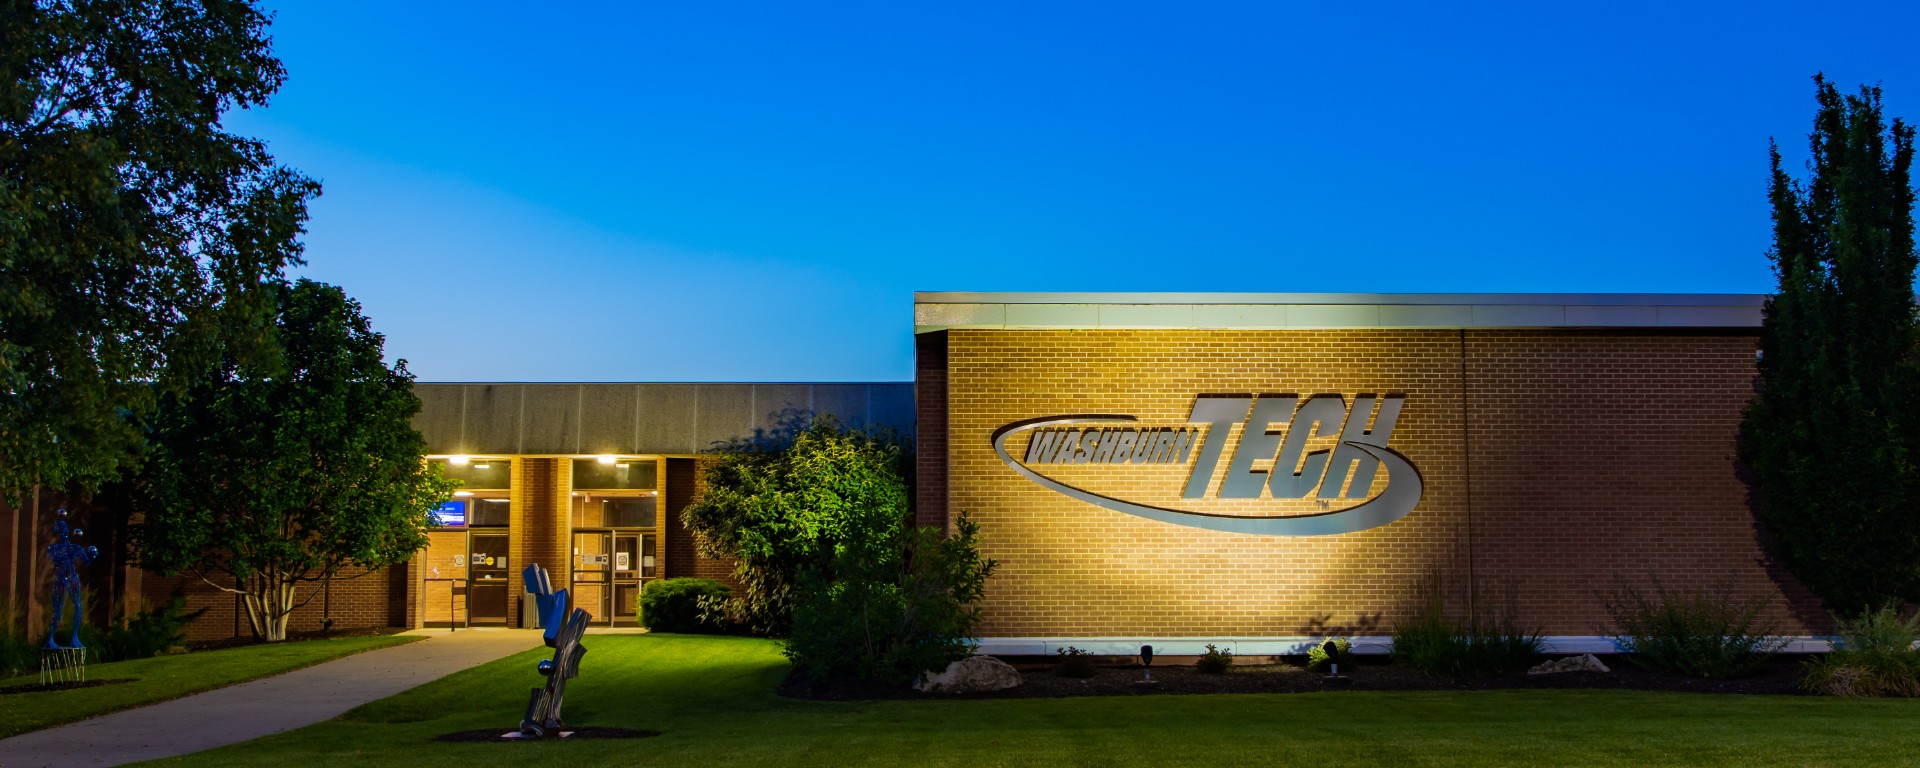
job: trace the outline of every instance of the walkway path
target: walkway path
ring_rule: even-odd
[[[329,720],[354,707],[541,644],[538,630],[469,629],[456,632],[420,630],[408,633],[427,636],[428,640],[356,654],[284,674],[0,740],[0,767],[19,768],[112,766],[193,753]]]

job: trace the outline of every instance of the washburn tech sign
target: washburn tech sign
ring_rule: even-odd
[[[1321,394],[1303,398],[1296,394],[1241,395],[1202,394],[1196,398],[1186,425],[1174,427],[1144,426],[1132,415],[1090,414],[1047,416],[1008,424],[993,432],[992,444],[1000,459],[1015,471],[1048,489],[1107,509],[1167,523],[1224,532],[1284,536],[1314,536],[1356,532],[1394,522],[1413,510],[1423,492],[1422,478],[1412,462],[1386,445],[1405,402],[1405,395],[1357,395],[1350,406],[1342,394]],[[1181,497],[1203,499],[1221,467],[1230,428],[1243,422],[1246,428],[1224,468],[1216,499],[1302,499],[1312,496],[1322,501],[1361,499],[1358,504],[1317,514],[1265,516],[1211,514],[1129,501],[1064,483],[1035,470],[1056,465],[1096,465],[1121,470],[1128,465],[1192,463]],[[1008,439],[1029,432],[1025,453],[1017,460],[1007,449]],[[1305,451],[1310,437],[1338,437],[1331,450]],[[1366,498],[1380,467],[1385,466],[1389,482],[1377,496]],[[1253,466],[1271,461],[1271,470]]]

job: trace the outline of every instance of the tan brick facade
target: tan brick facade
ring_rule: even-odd
[[[1512,588],[1523,619],[1556,635],[1601,635],[1609,629],[1598,595],[1616,576],[1691,585],[1732,577],[1743,595],[1763,596],[1786,632],[1805,635],[1823,628],[1810,600],[1788,581],[1784,588],[1767,573],[1732,457],[1741,410],[1752,392],[1755,333],[1651,330],[951,330],[921,349],[921,450],[945,441],[945,477],[921,474],[922,522],[966,512],[981,525],[985,553],[1001,564],[986,597],[983,637],[1280,637],[1342,632],[1386,635],[1407,606],[1410,585],[1436,571],[1461,584],[1470,577],[1497,595]],[[1129,414],[1148,426],[1185,427],[1197,394],[1323,394],[1404,394],[1404,406],[1389,445],[1417,465],[1426,490],[1414,512],[1387,526],[1333,536],[1281,537],[1213,532],[1112,512],[1043,488],[1005,466],[989,444],[994,430],[1016,421],[1061,414]],[[1057,480],[1118,498],[1219,515],[1320,513],[1319,500],[1214,499],[1242,429],[1235,426],[1204,499],[1180,498],[1191,464],[1040,467]],[[926,368],[944,358],[942,387],[930,387]],[[1332,448],[1337,423],[1307,449]],[[928,436],[937,411],[945,434]],[[1384,470],[1375,476],[1374,494],[1389,481]],[[1010,446],[1018,459],[1024,436]]]

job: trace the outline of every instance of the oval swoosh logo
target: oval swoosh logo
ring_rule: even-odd
[[[1275,536],[1315,536],[1351,533],[1392,523],[1412,511],[1423,494],[1423,482],[1417,469],[1406,457],[1389,448],[1348,441],[1344,443],[1377,459],[1388,471],[1388,486],[1377,496],[1353,507],[1315,514],[1282,516],[1233,516],[1179,510],[1127,501],[1063,483],[1035,472],[1011,456],[1005,447],[1009,437],[1038,428],[1064,425],[1098,423],[1134,423],[1139,420],[1128,415],[1086,414],[1042,417],[1005,425],[992,434],[992,445],[999,458],[1013,470],[1042,487],[1105,509],[1171,524],[1222,532]]]

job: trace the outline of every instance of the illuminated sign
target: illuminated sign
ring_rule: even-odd
[[[467,519],[467,502],[463,500],[443,502],[431,512],[439,525],[449,527],[464,527]]]
[[[1285,536],[1314,536],[1356,532],[1394,522],[1412,511],[1423,493],[1423,482],[1415,465],[1387,444],[1405,401],[1405,395],[1357,395],[1350,409],[1344,395],[1269,395],[1202,395],[1197,397],[1185,426],[1148,427],[1131,415],[1095,414],[1047,416],[1009,424],[993,432],[992,445],[1004,464],[1043,487],[1107,509],[1162,522],[1224,532]],[[1353,506],[1312,514],[1276,515],[1222,515],[1131,501],[1072,485],[1043,474],[1042,470],[1063,465],[1091,465],[1114,468],[1136,465],[1192,465],[1179,495],[1186,499],[1205,499],[1221,467],[1230,428],[1237,423],[1245,426],[1212,499],[1316,499],[1326,508],[1336,499],[1363,499]],[[1029,437],[1019,460],[1009,452],[1008,440],[1023,433]],[[1387,468],[1387,487],[1367,499],[1380,467]],[[1334,437],[1333,448],[1308,451],[1310,439]]]

